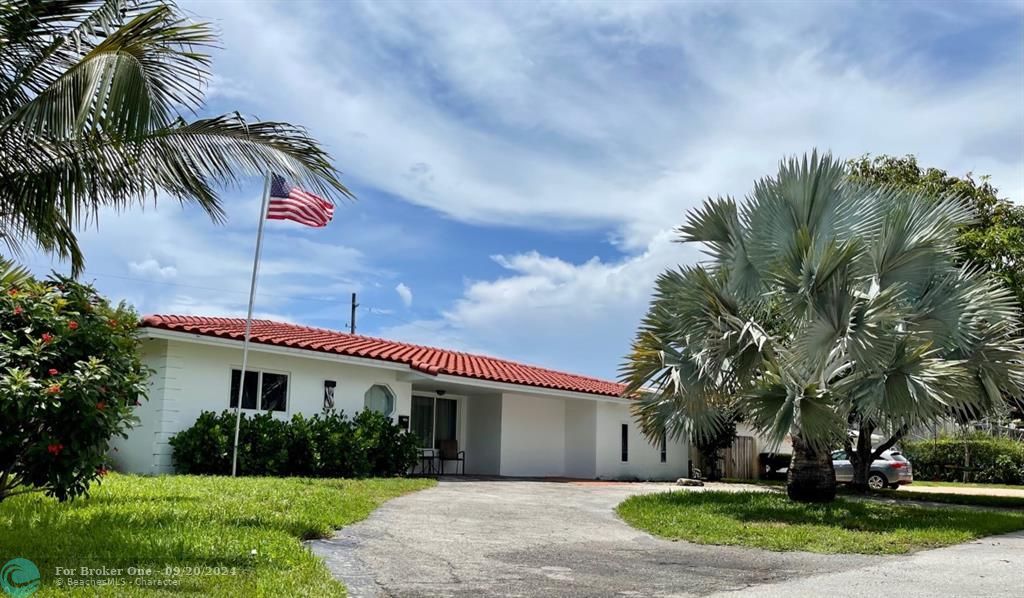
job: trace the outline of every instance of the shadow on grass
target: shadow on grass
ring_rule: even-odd
[[[984,519],[978,513],[966,509],[925,507],[838,499],[831,503],[818,504],[793,502],[784,496],[759,492],[720,493],[715,492],[673,492],[666,496],[665,504],[693,507],[746,523],[809,525],[832,527],[868,532],[888,532],[896,530],[934,529],[975,533],[980,525],[987,529]],[[998,523],[1017,521],[1024,527],[1024,518],[1013,514],[992,513],[986,516],[998,519]],[[1004,527],[997,524],[992,526],[998,529]]]
[[[629,524],[659,536],[705,544],[736,545],[784,551],[797,550],[826,553],[897,554],[923,549],[946,546],[986,536],[1024,529],[1024,514],[1010,511],[989,511],[965,508],[936,508],[913,505],[839,499],[832,503],[822,504],[795,503],[780,493],[753,492],[677,491],[631,497],[618,506],[617,513]]]

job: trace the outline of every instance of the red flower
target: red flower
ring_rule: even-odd
[[[108,321],[108,325],[111,327],[116,327],[118,323],[117,322],[117,321],[113,319],[109,319]]]
[[[102,466],[99,466],[96,471],[99,476],[106,476],[109,470],[106,467]]]
[[[59,372],[56,368],[50,368],[47,373],[51,376],[56,376],[60,373]]]
[[[79,326],[77,322],[72,320],[68,322],[68,328],[72,330],[76,330]]]
[[[44,343],[51,343],[54,338],[54,336],[50,333],[47,332],[42,334],[41,338]]]
[[[100,401],[96,404],[96,408],[100,410],[105,410],[106,406],[106,402],[104,401]]]
[[[47,449],[50,454],[55,456],[59,454],[63,450],[64,446],[58,443],[48,445]]]
[[[16,315],[21,315],[24,311],[22,307],[20,306],[15,306],[13,313]]]
[[[53,384],[48,387],[47,392],[50,394],[57,394],[61,391],[61,387],[60,384]]]
[[[17,295],[18,294],[18,290],[15,288],[11,288],[8,292],[9,295],[12,296],[12,297]]]

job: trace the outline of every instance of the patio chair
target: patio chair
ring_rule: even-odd
[[[435,468],[434,463],[436,459],[437,455],[436,449],[428,448],[421,448],[419,454],[419,475],[433,475],[435,472]],[[415,474],[415,465],[412,472]]]
[[[444,467],[446,462],[452,461],[456,461],[456,474],[459,474],[459,463],[463,464],[461,474],[465,475],[465,451],[460,451],[458,445],[458,440],[454,439],[440,440],[438,459],[440,466],[439,473],[443,475],[445,471]]]

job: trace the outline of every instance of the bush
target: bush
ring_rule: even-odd
[[[969,456],[969,481],[985,483],[1024,484],[1024,443],[1009,439],[980,435],[968,435],[957,437],[944,437],[934,440],[907,442],[902,443],[904,455],[912,462],[915,478],[938,481],[963,481],[963,470],[965,463],[965,451]]]
[[[313,477],[385,477],[402,475],[414,465],[418,456],[416,438],[403,431],[388,418],[374,411],[361,411],[351,420],[342,412],[331,410],[308,418],[298,413],[288,421],[278,419],[266,413],[249,416],[243,412],[239,429],[238,474],[243,475],[302,476]],[[170,441],[176,470],[181,473],[230,475],[235,418],[234,411],[227,410],[219,414],[203,412],[193,426],[173,436]]]
[[[123,303],[114,308],[91,287],[57,275],[44,282],[29,280],[0,293],[0,501],[14,494],[39,490],[61,501],[88,493],[89,485],[106,472],[109,441],[115,435],[123,435],[134,420],[133,407],[146,396],[147,369],[141,364],[135,334],[139,317]]]

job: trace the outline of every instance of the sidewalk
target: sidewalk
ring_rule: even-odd
[[[916,484],[912,484],[908,486],[901,486],[897,492],[911,494],[955,494],[979,496],[994,496],[1015,497],[1024,499],[1024,489],[991,487],[953,486],[925,486]]]

